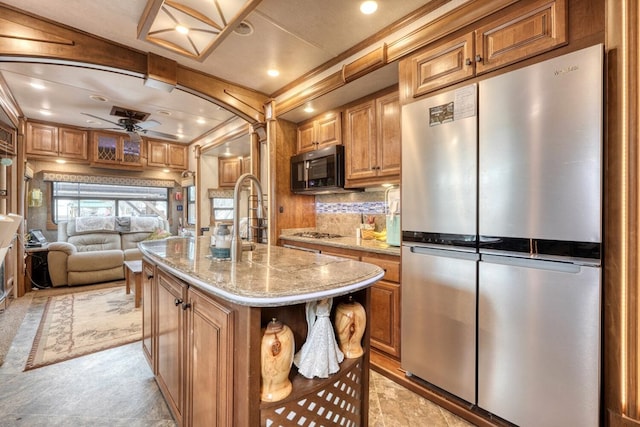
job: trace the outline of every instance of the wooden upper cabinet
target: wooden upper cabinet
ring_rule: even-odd
[[[218,158],[218,187],[234,187],[237,180],[242,173],[242,169],[243,163],[242,159],[236,158]]]
[[[299,125],[297,129],[297,152],[300,153],[310,151],[332,145],[338,145],[342,143],[341,112],[329,112]]]
[[[62,157],[66,159],[88,161],[88,153],[87,132],[80,129],[30,122],[27,123],[26,152],[27,156],[42,157]]]
[[[346,187],[354,187],[387,183],[393,183],[399,181],[400,169],[400,154],[401,132],[399,94],[395,91],[347,108],[345,112],[345,165]]]
[[[523,10],[517,10],[499,20],[480,27],[475,31],[476,47],[476,72],[480,73],[492,70],[558,47],[568,42],[567,14],[567,7],[566,0],[539,0]]]
[[[431,48],[411,58],[410,63],[412,91],[414,96],[419,96],[434,90],[469,78],[474,75],[473,52],[474,35],[470,33],[454,40]]]
[[[63,127],[58,127],[58,136],[59,154],[61,157],[81,160],[88,160],[88,149],[87,132],[83,130]]]
[[[403,97],[418,97],[432,91],[528,58],[566,44],[568,40],[567,17],[567,0],[538,0],[479,27],[455,39],[433,44],[400,62],[400,77],[408,86],[403,93]]]
[[[376,99],[376,108],[377,138],[378,142],[377,153],[378,176],[400,176],[401,152],[401,111],[398,92],[394,92],[385,96]]]
[[[147,164],[150,166],[177,169],[183,170],[187,168],[188,161],[187,156],[187,146],[160,141],[149,140],[147,150],[148,155]]]
[[[143,142],[132,141],[127,135],[111,132],[94,131],[92,134],[92,162],[95,166],[112,167],[132,169],[141,169],[143,166]]]
[[[345,177],[350,180],[374,177],[377,175],[377,154],[375,100],[370,100],[361,104],[345,109]]]
[[[58,156],[58,128],[55,126],[29,122],[27,124],[26,147],[26,153],[29,154],[47,156]]]

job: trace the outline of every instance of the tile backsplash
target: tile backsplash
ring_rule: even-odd
[[[339,234],[347,236],[351,235],[355,235],[355,231],[361,223],[363,216],[365,223],[368,216],[374,216],[377,231],[383,230],[386,225],[385,214],[384,191],[377,191],[373,192],[368,192],[322,195],[317,195],[315,203],[316,213],[316,229],[321,232],[327,232]]]

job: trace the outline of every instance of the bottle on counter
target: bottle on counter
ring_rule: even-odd
[[[291,329],[286,325],[274,318],[267,326],[263,335],[261,346],[261,401],[273,402],[281,400],[288,396],[292,390],[292,385],[289,379],[289,375],[293,360],[295,348],[294,338]]]

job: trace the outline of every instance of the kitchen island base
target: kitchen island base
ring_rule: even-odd
[[[143,266],[149,286],[145,286],[143,300],[149,298],[152,303],[142,307],[152,312],[143,314],[144,319],[151,322],[151,344],[144,347],[153,353],[148,358],[157,382],[178,426],[216,425],[221,426],[294,426],[329,425],[368,426],[369,376],[369,327],[365,331],[363,342],[364,354],[358,358],[343,360],[338,372],[324,379],[308,379],[297,373],[294,365],[289,375],[293,385],[291,394],[278,402],[261,402],[261,341],[265,326],[274,318],[290,327],[295,339],[295,352],[299,351],[307,335],[307,322],[304,302],[279,306],[251,306],[233,303],[191,283],[175,271],[145,256]],[[352,298],[362,305],[369,320],[370,288],[366,287],[334,297],[331,319],[335,318],[335,306]]]

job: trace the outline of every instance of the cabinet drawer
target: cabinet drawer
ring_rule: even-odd
[[[382,279],[393,282],[400,283],[400,262],[398,261],[388,260],[370,257],[362,256],[361,261],[377,265],[383,269],[385,273]]]

